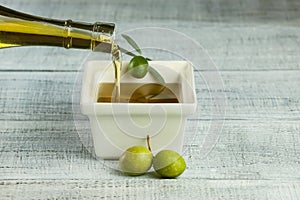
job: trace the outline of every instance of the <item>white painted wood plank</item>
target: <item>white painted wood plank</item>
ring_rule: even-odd
[[[232,0],[220,1],[208,0],[183,2],[179,0],[169,0],[163,1],[155,0],[150,2],[148,1],[130,0],[125,2],[120,0],[105,0],[100,2],[95,0],[86,2],[85,0],[74,0],[71,2],[67,0],[55,0],[50,2],[46,0],[41,0],[21,1],[15,2],[8,0],[3,0],[2,4],[6,6],[10,6],[20,10],[50,17],[64,17],[62,18],[72,17],[78,19],[90,19],[111,20],[119,22],[127,22],[127,23],[139,21],[149,22],[158,21],[168,21],[172,20],[183,21],[205,21],[215,23],[229,22],[242,23],[248,23],[259,22],[263,23],[274,22],[284,24],[291,23],[298,24],[300,14],[298,0],[280,0],[273,1],[269,0],[265,1],[257,0],[246,1]]]
[[[239,199],[251,200],[258,199],[299,199],[300,182],[276,181],[270,181],[266,180],[262,181],[214,180],[199,180],[195,179],[189,180],[184,179],[170,180],[140,179],[119,179],[109,180],[104,180],[37,180],[26,180],[1,182],[0,188],[2,199],[90,199],[152,199]]]
[[[290,0],[265,3],[258,1],[236,2],[239,0],[231,0],[225,3],[208,0],[199,2],[191,0],[188,4],[180,1],[154,3],[131,1],[125,3],[121,1],[111,1],[101,2],[91,1],[87,3],[83,0],[69,1],[65,0],[52,2],[42,1],[32,1],[24,3],[20,2],[4,1],[3,5],[12,7],[16,9],[38,15],[65,19],[69,18],[92,22],[97,21],[114,21],[117,26],[117,34],[130,28],[137,28],[153,26],[170,28],[181,32],[191,37],[201,44],[210,55],[220,70],[259,70],[282,69],[300,69],[299,61],[300,47],[300,31],[297,24],[300,18],[299,3],[295,0]],[[1,50],[1,63],[0,70],[77,70],[87,55],[89,51],[77,50],[68,50],[56,48],[48,48],[35,47],[31,48],[18,48]],[[182,10],[183,3],[189,12]],[[202,69],[210,69],[203,64]],[[208,13],[207,9],[211,9]]]
[[[220,75],[224,83],[224,88],[219,90],[213,88],[209,88],[205,83],[204,77],[213,77],[219,75],[214,72],[195,72],[196,80],[197,95],[199,104],[197,112],[202,114],[196,118],[203,119],[217,119],[221,117],[228,119],[284,119],[299,119],[300,105],[299,99],[300,91],[299,85],[300,81],[299,71],[285,71],[241,72],[238,71],[234,72],[222,72]],[[51,73],[43,72],[2,72],[0,75],[0,97],[1,99],[0,106],[1,113],[0,120],[73,120],[72,97],[76,73],[62,72],[55,72]],[[224,95],[226,99],[219,99],[226,102],[226,116],[214,116],[212,112],[218,110],[218,105],[211,101],[214,96],[218,97]],[[79,92],[81,86],[77,86],[75,92]],[[218,83],[211,80],[213,86]]]
[[[217,26],[205,23],[193,24],[189,22],[178,25],[171,24],[167,26],[158,21],[154,26],[163,27],[167,27],[174,30],[180,31],[198,42],[210,56],[219,70],[281,70],[300,69],[299,59],[300,49],[300,27],[284,27],[276,25],[225,25]],[[78,70],[81,66],[85,59],[89,54],[89,50],[81,50],[46,47],[17,47],[19,48],[1,49],[1,59],[0,70]],[[204,60],[200,68],[202,70],[211,70],[208,63],[206,64]],[[127,24],[119,26],[117,34],[128,29]],[[131,24],[131,28],[138,28],[145,27],[142,23]],[[161,52],[150,52],[154,57]],[[176,46],[173,41],[169,46]],[[180,52],[180,45],[176,52]],[[163,48],[169,49],[168,45]],[[194,49],[191,49],[191,55]]]
[[[208,121],[189,121],[185,130],[184,156],[187,162],[187,169],[181,177],[185,179],[196,179],[267,180],[299,180],[300,176],[300,125],[299,121],[285,121],[283,124],[281,120],[255,120],[251,121],[235,120],[227,120],[218,136],[215,146],[207,156],[203,156],[203,142],[209,133],[209,129],[212,124]],[[40,121],[36,122],[26,121],[0,121],[0,128],[1,137],[0,144],[1,149],[0,158],[0,180],[4,181],[8,180],[29,179],[83,179],[96,180],[120,178],[120,174],[116,173],[110,166],[114,166],[110,162],[98,161],[88,152],[82,146],[80,139],[72,121]],[[89,133],[88,129],[85,130]]]

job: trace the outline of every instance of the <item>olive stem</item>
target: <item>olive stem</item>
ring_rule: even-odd
[[[137,55],[121,47],[120,48],[121,52],[122,52],[130,56],[133,56],[131,57],[137,56]]]
[[[148,149],[151,153],[152,152],[150,144],[150,137],[151,136],[147,135],[147,143]]]

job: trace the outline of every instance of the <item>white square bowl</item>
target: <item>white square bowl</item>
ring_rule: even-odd
[[[154,154],[163,149],[169,149],[182,153],[185,123],[187,117],[195,112],[197,104],[194,79],[193,68],[189,62],[183,61],[150,61],[149,64],[159,72],[164,78],[166,83],[178,83],[179,87],[178,91],[174,91],[180,103],[97,103],[99,85],[102,83],[114,83],[114,68],[111,61],[89,61],[85,67],[83,75],[80,104],[81,112],[89,117],[92,133],[95,153],[98,158],[105,159],[118,159],[121,154],[129,147],[139,145],[147,145],[146,140],[148,134],[151,139],[151,147]],[[135,79],[126,72],[128,62],[123,62],[122,72],[121,83],[149,83],[158,82],[149,73],[142,79]]]

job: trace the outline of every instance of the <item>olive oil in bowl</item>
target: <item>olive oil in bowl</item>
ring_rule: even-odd
[[[146,84],[138,83],[121,83],[119,88],[121,93],[120,92],[119,101],[121,103],[180,103],[179,98],[177,94],[179,93],[180,85],[177,83],[168,83],[164,85],[165,86],[155,83],[150,83]],[[114,83],[102,83],[99,85],[97,101],[99,103],[110,103],[114,102],[116,92],[114,91],[118,89]]]

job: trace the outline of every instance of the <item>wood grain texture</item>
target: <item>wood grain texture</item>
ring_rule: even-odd
[[[299,71],[290,71],[246,71],[222,72],[219,74],[215,72],[195,72],[196,80],[196,91],[198,95],[198,112],[200,112],[199,119],[217,119],[212,116],[212,111],[217,109],[218,105],[212,102],[212,96],[218,96],[215,94],[222,94],[226,97],[224,100],[226,104],[226,119],[235,119],[239,120],[244,119],[299,119],[299,99],[300,89],[298,86],[300,82]],[[2,113],[0,120],[73,120],[72,99],[73,93],[79,94],[80,90],[80,85],[74,85],[77,73],[71,72],[4,72],[0,74],[0,84],[1,82],[0,95],[1,99],[0,106]],[[224,84],[223,89],[217,91],[207,86],[204,77],[213,77],[220,76]]]
[[[23,11],[51,17],[86,19],[93,19],[97,18],[104,21],[137,22],[142,21],[145,23],[152,23],[156,21],[168,21],[172,20],[181,21],[205,21],[214,23],[231,22],[245,23],[250,22],[259,22],[266,23],[270,22],[283,23],[293,23],[297,24],[300,16],[299,2],[294,0],[263,0],[249,0],[245,1],[233,0],[223,0],[219,1],[209,0],[183,2],[179,0],[167,0],[162,2],[158,0],[150,1],[129,0],[125,2],[117,0],[106,0],[99,2],[95,1],[75,0],[71,2],[67,0],[54,0],[50,2],[46,0],[33,0],[29,3],[15,2],[8,0],[3,0],[2,5],[10,6]]]
[[[261,120],[245,121],[227,120],[224,125],[222,132],[218,133],[219,138],[211,152],[205,158],[202,151],[203,143],[205,138],[211,125],[210,121],[188,121],[185,136],[184,156],[187,162],[188,169],[181,177],[186,179],[249,180],[299,180],[300,176],[299,164],[300,162],[300,140],[299,136],[300,126],[298,121],[290,120],[283,123],[279,120]],[[110,162],[98,161],[88,152],[84,148],[81,143],[77,132],[72,121],[41,121],[37,122],[27,121],[1,121],[1,156],[0,154],[1,167],[0,180],[39,179],[84,179],[121,178],[123,177],[115,173]]]
[[[129,29],[153,26],[173,29],[181,32],[191,37],[201,44],[212,58],[220,70],[247,70],[300,69],[298,58],[300,51],[300,32],[298,24],[300,18],[299,3],[294,0],[242,1],[236,0],[224,1],[215,1],[209,0],[184,2],[180,1],[146,2],[132,1],[122,2],[118,0],[97,2],[93,1],[85,2],[84,0],[68,1],[34,1],[23,3],[18,3],[4,0],[2,4],[19,10],[41,16],[64,19],[71,19],[91,22],[98,21],[111,21],[117,24],[117,34]],[[1,50],[1,70],[77,70],[88,55],[88,51],[78,50],[68,50],[56,48],[24,48]],[[208,69],[204,64],[202,70]]]
[[[169,28],[173,30],[179,31],[194,39],[199,43],[212,59],[219,70],[224,70],[228,71],[235,70],[300,70],[299,60],[300,48],[300,28],[296,27],[273,25],[263,25],[259,24],[251,25],[235,25],[231,24],[221,25],[202,23],[197,24],[189,22],[181,24],[168,24],[167,26],[160,22],[156,22],[155,26]],[[2,60],[0,70],[37,70],[41,71],[46,70],[63,70],[74,71],[78,70],[89,55],[90,51],[71,49],[67,50],[62,48],[42,47],[20,47],[1,50],[1,58]],[[120,30],[117,30],[117,34],[133,28],[140,28],[146,26],[142,23],[136,23],[129,26],[117,25]],[[204,70],[211,70],[204,62],[199,69]],[[172,42],[170,46],[176,46]],[[169,40],[172,41],[172,35]],[[179,50],[181,46],[177,46]]]
[[[2,185],[3,189],[3,199],[28,199],[63,199],[67,197],[71,199],[137,199],[141,198],[150,200],[155,199],[242,199],[248,200],[261,199],[295,199],[299,198],[299,191],[300,187],[299,182],[275,181],[237,181],[215,180],[166,180],[157,181],[152,179],[128,179],[126,180],[104,180],[100,181],[90,180],[83,180],[79,182],[78,180],[71,180],[67,182],[59,180],[39,180],[9,181]],[[188,193],[186,191],[193,191]]]
[[[29,47],[2,49],[0,55],[0,199],[300,199],[300,193],[300,28],[300,5],[298,0],[219,0],[183,1],[177,0],[155,1],[87,0],[41,0],[21,1],[2,0],[0,4],[25,12],[46,17],[87,21],[108,21],[117,23],[117,33],[134,28],[155,26],[168,28],[182,32],[199,43],[216,64],[216,69],[212,69],[208,63],[202,63],[195,71],[198,104],[197,113],[188,119],[185,134],[184,156],[188,167],[184,174],[177,179],[165,180],[159,179],[152,173],[138,177],[127,177],[111,168],[111,162],[97,160],[82,145],[73,121],[72,96],[80,91],[80,85],[74,85],[79,68],[90,52],[81,50],[66,50],[61,48]],[[216,124],[220,125],[223,130],[214,132],[216,139],[208,155],[204,144]],[[75,112],[81,124],[80,130],[89,133],[88,120]],[[221,115],[217,112],[222,110],[215,100],[225,103],[226,115]],[[186,54],[193,54],[193,50],[186,49]],[[224,85],[219,85],[217,78],[221,79]],[[140,36],[142,40],[150,39]],[[159,52],[153,55],[159,57]]]

